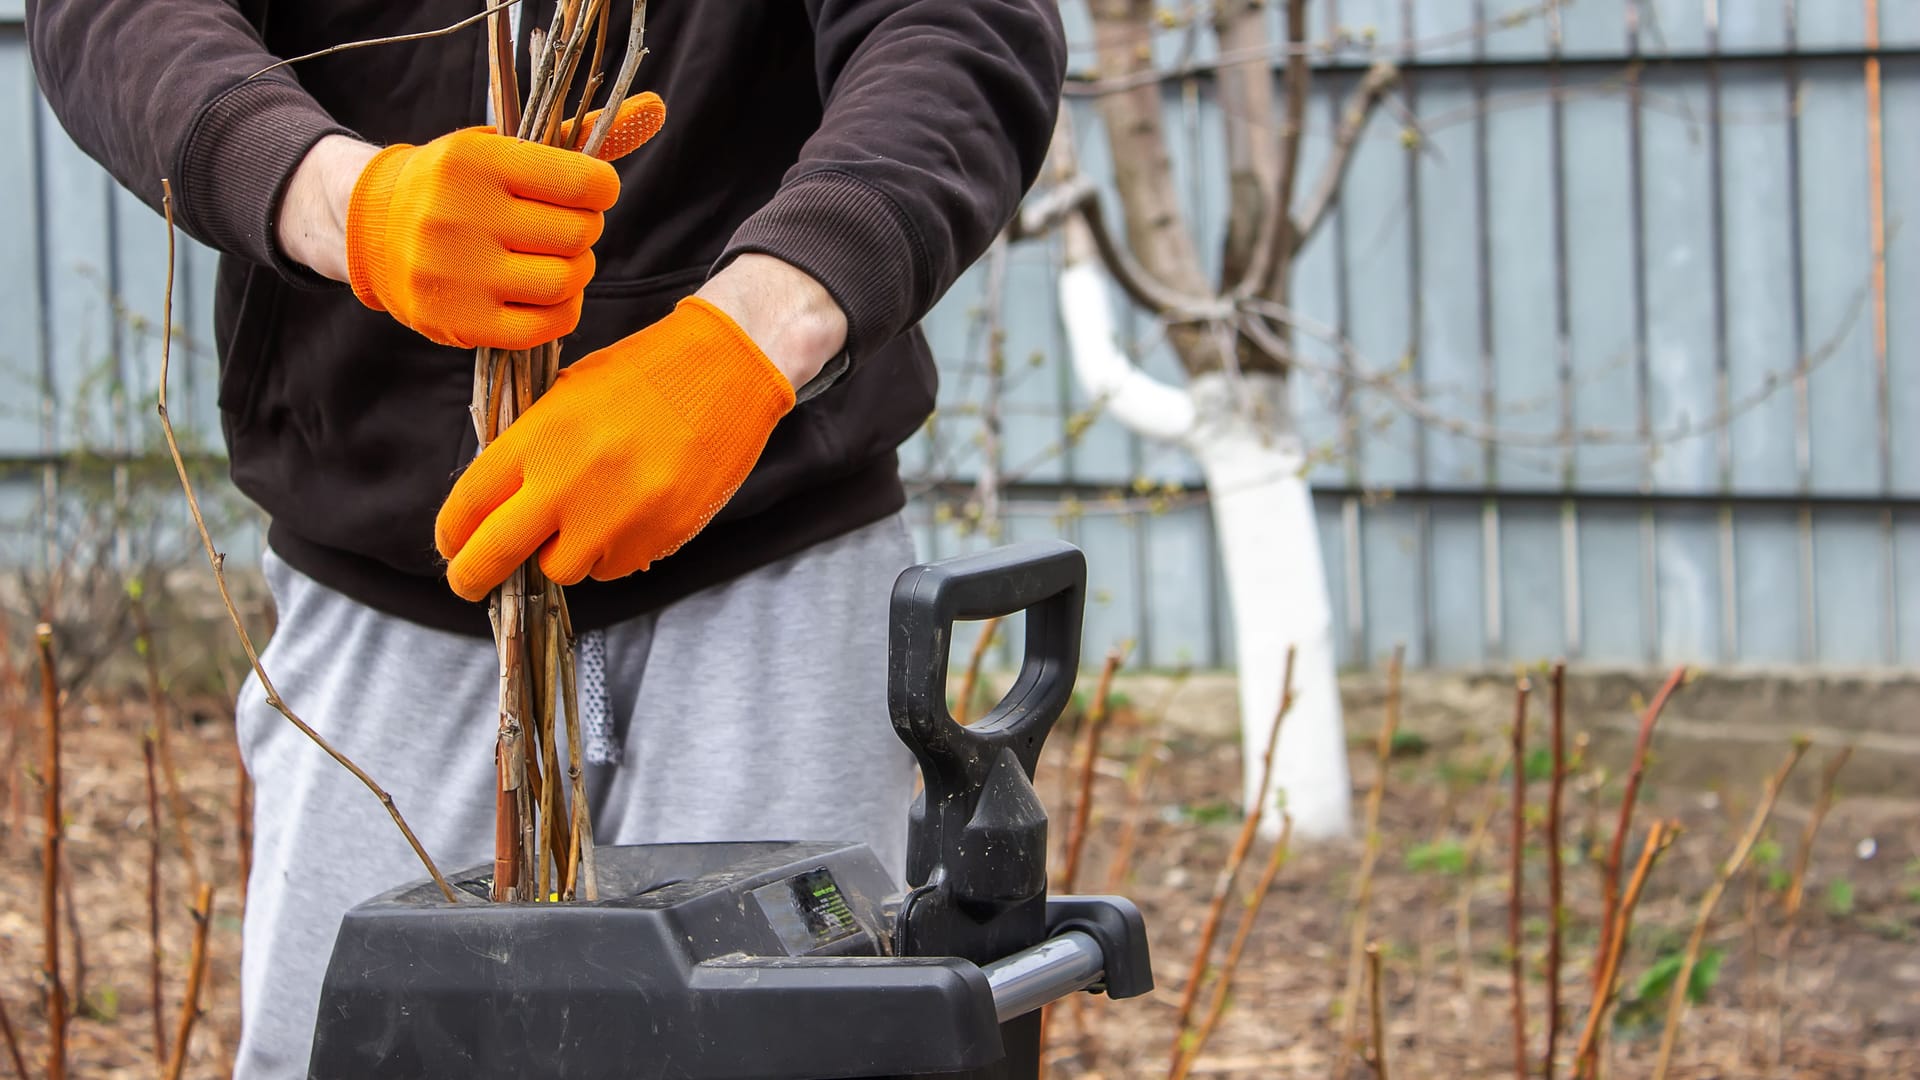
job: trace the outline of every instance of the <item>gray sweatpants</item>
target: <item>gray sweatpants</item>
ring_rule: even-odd
[[[848,839],[870,843],[897,877],[904,873],[905,824],[915,778],[911,758],[892,730],[885,705],[887,606],[893,580],[913,561],[913,543],[896,516],[604,632],[607,700],[620,751],[615,765],[593,770],[596,840],[618,844],[739,839]],[[264,568],[278,613],[277,629],[260,659],[289,707],[383,784],[444,873],[492,859],[496,667],[492,643],[439,632],[376,612],[320,585],[269,555]],[[426,875],[375,797],[268,706],[258,684],[249,678],[236,710],[241,751],[256,785],[254,859],[243,931],[243,1027],[234,1074],[240,1080],[304,1077],[320,987],[340,917],[370,895]]]

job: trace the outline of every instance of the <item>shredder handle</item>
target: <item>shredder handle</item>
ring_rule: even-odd
[[[1003,1023],[1101,982],[1105,972],[1104,954],[1100,945],[1090,934],[1077,930],[1071,930],[1005,958],[981,966],[991,991],[998,1020]]]
[[[889,668],[889,704],[896,730],[927,770],[961,783],[983,783],[980,765],[1010,747],[1031,776],[1048,731],[1071,697],[1079,658],[1086,571],[1085,556],[1072,544],[1051,540],[1015,544],[908,569],[897,581],[893,592]],[[1025,658],[1014,685],[995,709],[968,727],[956,723],[947,709],[945,695],[954,622],[1007,616],[1026,611]]]

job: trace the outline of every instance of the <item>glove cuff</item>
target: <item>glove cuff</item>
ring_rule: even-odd
[[[668,339],[649,343],[642,354],[653,362],[648,381],[683,419],[720,442],[765,438],[766,433],[794,406],[795,396],[791,383],[744,330],[726,313],[702,297],[690,296],[679,301],[672,315],[650,330]]]
[[[383,242],[389,231],[389,209],[403,163],[414,147],[406,144],[397,144],[385,148],[368,161],[357,181],[350,197],[345,226],[349,285],[362,303],[376,311],[386,311],[387,307],[379,294],[379,284],[387,277],[388,263]]]

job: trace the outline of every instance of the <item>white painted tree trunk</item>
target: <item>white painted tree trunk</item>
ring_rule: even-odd
[[[1301,838],[1338,838],[1351,832],[1351,801],[1343,725],[1332,645],[1330,606],[1302,450],[1280,377],[1252,374],[1235,383],[1218,374],[1196,377],[1187,391],[1161,383],[1134,366],[1115,341],[1107,283],[1076,220],[1066,225],[1068,259],[1058,287],[1075,372],[1090,395],[1110,414],[1141,435],[1182,445],[1199,459],[1209,491],[1234,618],[1245,770],[1242,797],[1246,809],[1256,805],[1266,743],[1280,700],[1287,646],[1295,647],[1294,705],[1281,730],[1263,833],[1277,835],[1280,819],[1271,807],[1283,801]]]
[[[1244,762],[1243,801],[1250,808],[1262,795],[1258,788],[1271,725],[1280,705],[1287,648],[1294,648],[1293,704],[1281,727],[1267,799],[1281,798],[1299,837],[1322,839],[1347,836],[1351,825],[1350,784],[1333,646],[1330,607],[1311,493],[1304,472],[1304,453],[1289,412],[1283,379],[1269,375],[1244,375],[1238,393],[1223,374],[1195,377],[1191,389],[1197,420],[1187,444],[1202,466],[1210,496],[1234,620]],[[1262,831],[1275,836],[1281,820],[1271,801]]]

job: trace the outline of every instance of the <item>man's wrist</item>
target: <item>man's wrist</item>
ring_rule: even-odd
[[[334,281],[347,281],[346,220],[352,192],[367,163],[379,152],[377,147],[346,136],[329,135],[316,142],[295,169],[287,184],[276,220],[276,240],[285,256]]]
[[[813,378],[845,347],[848,329],[847,317],[823,286],[804,271],[772,256],[749,252],[734,259],[695,294],[724,311],[756,343],[772,364],[786,376],[796,390]]]

